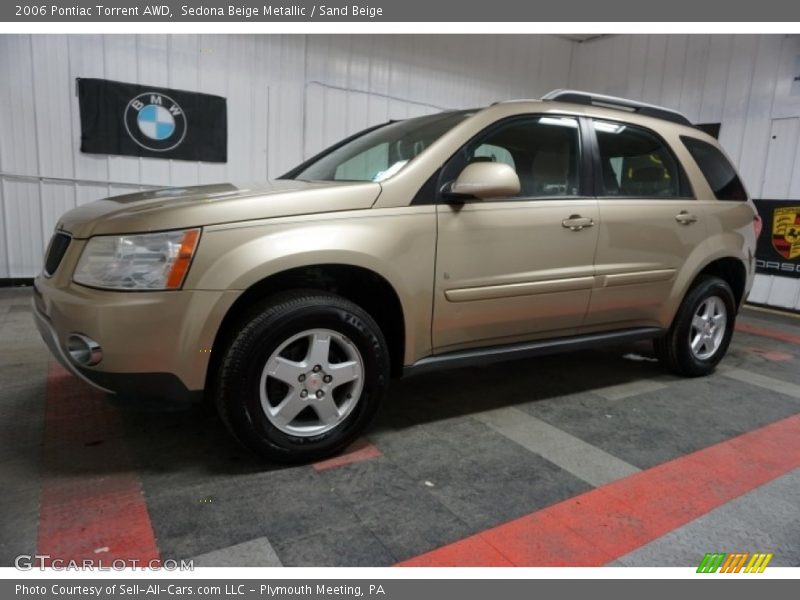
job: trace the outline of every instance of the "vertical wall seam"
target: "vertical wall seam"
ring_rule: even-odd
[[[6,277],[11,277],[10,242],[8,212],[6,202],[6,194],[5,187],[6,181],[4,177],[0,179],[0,208],[2,208],[3,217],[5,254],[6,272]]]
[[[631,66],[633,58],[633,36],[629,36],[627,39],[627,45],[626,52],[627,56],[626,65],[626,73],[631,74]],[[630,80],[626,80],[626,94],[632,95],[632,90],[630,84]]]
[[[575,59],[577,52],[580,49],[575,47],[579,45],[573,40],[568,40],[570,41],[569,50],[569,58],[567,72],[567,87],[570,88],[575,87],[574,79]]]
[[[136,63],[136,83],[140,85],[142,84],[141,66],[141,57],[140,34],[134,34],[135,59]],[[144,178],[143,175],[143,158],[138,155],[138,179],[137,183],[141,185]]]
[[[739,151],[737,163],[741,162],[747,130],[748,118],[750,111],[750,106],[752,98],[753,88],[758,60],[759,49],[763,37],[759,36],[756,40],[756,47],[755,52],[750,70],[749,82],[747,88],[748,91],[746,95],[743,114],[743,123],[742,130],[739,142]]]
[[[645,90],[646,78],[647,70],[647,66],[650,54],[650,36],[648,35],[645,40],[644,59],[644,64],[645,66],[643,74],[641,78],[641,83],[639,97],[640,99],[645,100],[644,94]]]
[[[727,92],[733,60],[733,38],[729,35],[727,39],[729,43],[729,50],[726,54],[727,59],[726,63],[725,76],[723,84],[721,87],[722,91],[722,99],[720,115],[720,122],[722,122],[725,117],[728,97]]]
[[[670,42],[672,38],[668,38],[664,47],[664,51],[660,61],[661,63],[659,83],[658,94],[658,102],[663,103],[664,86],[667,64],[667,58],[669,51]]]
[[[308,78],[308,34],[304,34],[302,37],[303,41],[303,49],[304,53],[303,62],[303,104],[302,127],[301,146],[302,156],[302,160],[306,160],[307,156],[307,125],[308,103],[308,90],[307,86]]]
[[[759,191],[759,197],[764,198],[764,188],[766,184],[766,175],[768,167],[769,150],[772,130],[772,124],[775,118],[774,113],[775,101],[777,93],[777,85],[779,77],[780,63],[780,59],[783,54],[783,47],[784,39],[781,43],[777,54],[778,60],[775,61],[774,68],[771,75],[771,87],[769,111],[767,116],[769,121],[769,126],[766,131],[767,144],[766,145],[766,154],[763,167],[760,173],[760,178],[758,187]],[[787,185],[783,195],[787,199],[790,194],[792,182],[791,174],[787,179]],[[795,140],[793,155],[791,164],[794,166],[797,153],[798,142]],[[798,285],[798,291],[800,294],[800,285]]]
[[[688,78],[687,71],[687,64],[689,59],[690,49],[690,45],[692,38],[691,36],[687,35],[687,42],[685,46],[685,50],[681,70],[681,87],[678,102],[678,109],[685,113],[686,112],[684,106]]]
[[[798,155],[800,152],[800,140],[795,139],[795,141],[792,159],[792,165],[793,171],[788,180],[788,187],[785,194],[786,199],[790,199],[792,189],[795,178],[796,177],[800,176],[800,172],[794,170],[794,165],[797,165]],[[770,122],[772,124],[774,112],[770,116]],[[766,164],[765,166],[764,173],[766,173]],[[763,186],[762,188],[762,194],[763,192]],[[771,133],[771,126],[770,131]]]
[[[707,35],[704,35],[704,45],[702,57],[702,71],[700,81],[703,82],[701,86],[699,103],[697,116],[697,120],[700,121],[705,119],[704,110],[706,96],[705,92],[706,88],[704,83],[707,79],[711,52],[711,37]]]
[[[3,245],[5,249],[5,263],[6,265],[5,276],[11,277],[10,244],[10,226],[8,216],[8,212],[6,200],[5,184],[6,182],[5,177],[0,176],[0,211],[2,211],[3,219]],[[0,172],[3,172],[3,155],[0,150]]]
[[[33,35],[29,33],[29,46],[31,70],[31,96],[34,100],[33,107],[34,141],[36,148],[36,170],[37,176],[42,177],[42,141],[40,137],[40,132],[38,112],[36,106],[37,91],[35,71],[34,67],[35,57]],[[37,186],[39,195],[38,201],[39,207],[39,223],[42,240],[49,239],[45,230],[44,213],[44,184],[40,178]],[[40,248],[40,252],[44,253],[44,248]]]
[[[70,127],[70,138],[72,173],[72,177],[77,179],[77,153],[80,152],[80,143],[76,144],[76,140],[80,140],[75,134],[74,109],[76,100],[75,99],[77,92],[77,83],[72,76],[74,72],[72,58],[71,37],[66,34],[67,58],[67,66],[68,72],[67,76],[68,96],[70,100],[70,111],[69,115]],[[73,206],[78,207],[79,187],[77,182],[73,182]]]
[[[107,58],[106,35],[101,34],[102,46],[102,70],[105,78],[109,79],[108,71]],[[110,157],[106,155],[105,160],[107,175],[106,180],[110,182],[111,181],[110,168]],[[112,189],[110,183],[107,186],[107,196],[112,196]]]
[[[256,135],[250,134],[250,173],[249,180],[255,180],[259,152],[256,152]],[[254,114],[259,110],[257,101],[258,97],[256,90],[262,85],[261,72],[259,71],[255,84],[250,86],[250,97],[251,109]],[[256,43],[252,36],[248,36],[251,43],[252,52],[250,56],[254,70],[257,64],[255,59],[257,51]],[[199,178],[199,165],[198,167],[198,180]]]

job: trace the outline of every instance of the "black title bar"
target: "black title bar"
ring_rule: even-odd
[[[138,2],[131,0],[114,0],[105,4],[96,0],[53,0],[45,1],[13,1],[0,4],[0,21],[9,22],[211,22],[215,21],[244,22],[746,22],[798,22],[800,11],[795,3],[784,0],[729,0],[725,2],[688,0],[672,0],[668,2],[643,2],[639,0],[566,0],[538,2],[525,2],[518,0],[380,0],[316,3],[300,0],[283,3],[273,3],[255,0],[162,0],[151,2]]]

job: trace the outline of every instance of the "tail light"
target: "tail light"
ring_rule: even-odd
[[[763,222],[761,218],[758,214],[755,214],[753,218],[753,226],[757,240],[762,231],[763,227]]]

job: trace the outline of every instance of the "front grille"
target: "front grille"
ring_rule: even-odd
[[[44,271],[46,276],[51,276],[55,273],[61,262],[71,241],[71,237],[67,234],[56,232],[52,238],[48,247],[46,255]]]

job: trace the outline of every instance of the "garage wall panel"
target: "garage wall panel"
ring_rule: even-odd
[[[110,195],[110,186],[101,184],[77,183],[75,185],[76,205],[81,206],[79,205],[85,204],[106,196]],[[127,192],[133,191],[131,187],[127,188]]]
[[[791,194],[792,180],[795,176],[795,164],[800,136],[800,117],[775,119],[769,124],[767,146],[764,151],[766,164],[761,195],[765,198],[800,198]]]
[[[794,151],[794,163],[791,170],[790,185],[788,195],[789,198],[800,198],[800,135],[797,136]]]
[[[199,89],[199,36],[191,35],[174,35],[168,37],[168,87],[180,89],[203,91]],[[170,159],[170,183],[176,183],[180,185],[196,185],[199,181],[199,174],[198,163],[194,162]],[[247,89],[243,93],[240,87],[235,90],[241,95],[242,110],[249,110]],[[235,86],[238,82],[237,73],[229,74],[229,90],[231,78]],[[243,57],[243,67],[250,62]],[[235,120],[229,116],[229,125]],[[237,144],[232,146],[237,148],[241,145]],[[244,145],[250,140],[243,140]],[[150,82],[141,81],[145,84]]]
[[[9,236],[5,233],[7,232],[6,221],[6,215],[7,209],[5,199],[5,182],[0,178],[0,230],[3,234],[0,240],[0,273],[5,273],[6,278],[10,276],[10,266],[8,253],[9,249]]]
[[[166,35],[155,35],[151,36],[140,36],[137,40],[137,76],[133,82],[163,87],[168,87],[170,82],[168,57],[170,53],[170,38]],[[169,185],[171,180],[170,161],[166,160],[138,159],[139,165],[139,181],[149,182],[155,185]]]
[[[387,119],[423,115],[446,108],[479,106],[514,97],[537,97],[551,89],[567,86],[574,42],[552,36],[371,36],[129,35],[0,35],[0,101],[8,110],[0,111],[0,234],[0,278],[33,276],[39,269],[44,246],[60,214],[73,207],[106,196],[166,185],[182,186],[224,181],[249,182],[278,176],[302,160],[344,136]],[[192,90],[224,96],[228,99],[229,159],[225,165],[160,159],[82,154],[79,150],[80,123],[75,78],[93,77]]]
[[[704,123],[715,122],[719,115],[719,108],[724,100],[724,91],[727,84],[728,75],[727,60],[730,53],[733,40],[732,36],[720,35],[698,37],[707,41],[707,53],[700,59],[704,61],[703,76],[701,88],[701,102],[697,114],[697,122]]]
[[[139,47],[136,36],[105,35],[103,42],[105,56],[104,69],[104,78],[109,79],[135,83],[139,83],[138,78],[139,71],[138,64],[139,58],[138,51]],[[106,159],[108,163],[108,176],[110,181],[126,183],[136,183],[141,181],[140,159],[136,157],[110,155]]]
[[[200,35],[199,39],[198,54],[198,82],[199,90],[212,94],[227,97],[229,88],[228,57],[229,36],[207,35]],[[218,163],[205,163],[198,173],[199,184],[212,183],[225,180],[227,175],[227,165]],[[169,183],[170,174],[168,161],[146,161],[168,166],[165,183]],[[227,108],[230,114],[232,107],[229,101]]]
[[[783,116],[800,116],[800,96],[792,97],[789,93],[794,65],[800,53],[800,35],[644,35],[640,36],[608,36],[576,45],[570,76],[570,87],[628,97],[679,109],[694,122],[722,122],[720,141],[735,161],[752,195],[759,197],[766,165],[766,152],[771,119]]]
[[[46,242],[42,233],[42,199],[41,184],[35,182],[20,180],[4,180],[3,185],[3,194],[5,213],[6,236],[5,237],[8,261],[8,278],[29,277],[31,273],[38,272],[41,266],[41,250]]]
[[[751,194],[755,197],[766,197],[765,188],[766,181],[768,145],[770,138],[772,104],[774,99],[780,52],[781,38],[777,36],[763,36],[758,39],[757,51],[754,62],[753,73],[742,138],[742,147],[740,157],[741,175],[744,180],[749,182]]]
[[[80,153],[80,125],[79,106],[75,81],[76,77],[97,78],[106,77],[105,66],[105,53],[104,36],[82,36],[68,36],[69,73],[70,87],[60,93],[68,96],[71,108],[71,119],[70,124],[73,131],[71,149],[74,167],[73,177],[80,180],[99,181],[110,181],[108,161],[107,157],[99,155]],[[48,176],[48,173],[41,173],[42,176]]]
[[[62,101],[75,84],[69,79],[69,58],[67,37],[62,35],[42,36],[41,41],[31,45],[31,63],[34,76],[32,80],[32,97],[36,129],[35,138],[40,160],[39,171],[49,173],[56,177],[71,178],[73,171],[73,132],[69,102]]]
[[[40,182],[41,206],[41,227],[38,232],[38,238],[46,244],[61,215],[76,206],[76,187],[74,183],[65,181]]]
[[[4,109],[0,113],[2,121],[0,140],[0,151],[3,168],[7,171],[27,175],[36,175],[39,170],[39,162],[36,135],[36,123],[33,80],[32,47],[29,37],[0,36],[0,79],[3,83],[0,87],[0,101]]]
[[[706,74],[706,69],[710,47],[710,39],[706,36],[686,36],[687,42],[683,76],[680,88],[680,97],[678,108],[685,113],[700,114],[702,108],[704,85]]]
[[[389,119],[398,119],[427,114],[444,109],[477,107],[508,98],[538,97],[552,89],[565,86],[570,65],[572,42],[549,36],[411,36],[388,37],[366,36],[308,36],[305,100],[305,154],[310,155],[347,134]]]
[[[443,109],[474,107],[513,97],[536,97],[556,87],[576,87],[677,107],[696,122],[722,122],[721,139],[754,196],[785,189],[787,198],[800,198],[800,148],[795,147],[792,168],[779,185],[771,181],[776,167],[770,164],[770,127],[775,119],[800,117],[800,97],[789,93],[800,46],[800,36],[676,35],[609,36],[579,44],[554,36],[367,36],[127,35],[0,35],[0,101],[7,110],[0,112],[0,277],[30,277],[39,270],[43,248],[59,215],[70,208],[105,196],[168,185],[182,186],[223,181],[252,181],[275,177],[339,138],[387,119],[423,115]],[[98,77],[219,94],[229,100],[229,162],[221,164],[82,154],[79,150],[80,124],[75,77]],[[757,287],[765,302],[785,305],[800,302],[800,284],[760,277]]]

